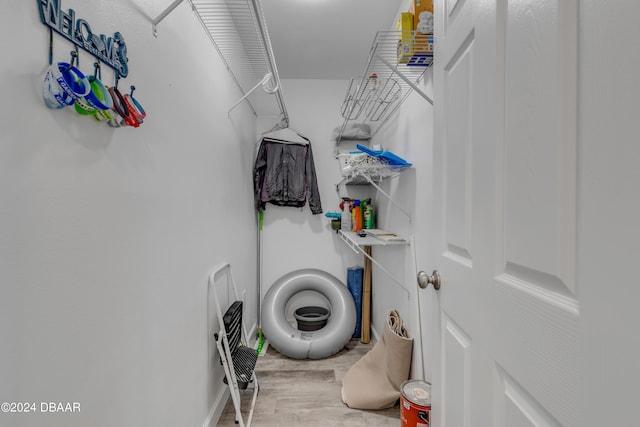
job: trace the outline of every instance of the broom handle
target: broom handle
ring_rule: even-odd
[[[370,341],[370,316],[371,298],[372,276],[372,261],[371,263],[372,250],[371,246],[364,246],[365,255],[364,260],[363,288],[362,299],[362,314],[361,325],[362,323],[361,343],[368,344]]]

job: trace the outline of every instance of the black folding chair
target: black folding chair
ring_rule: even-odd
[[[249,427],[252,419],[256,400],[259,389],[257,378],[255,374],[255,368],[258,356],[257,350],[247,346],[247,334],[242,319],[243,302],[238,299],[236,286],[232,276],[230,264],[226,264],[211,275],[209,281],[213,294],[220,326],[220,331],[214,335],[220,357],[225,373],[224,383],[228,384],[236,414],[236,422],[242,427]],[[227,271],[227,285],[231,284],[235,300],[229,307],[223,315],[218,297],[215,280],[217,275],[225,270]],[[251,405],[246,424],[243,419],[241,411],[241,404],[240,389],[247,389],[251,382],[254,388]]]

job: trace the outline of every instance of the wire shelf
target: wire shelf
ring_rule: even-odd
[[[212,42],[226,63],[229,69],[245,96],[255,90],[254,84],[264,78],[271,73],[271,85],[274,90],[278,109],[284,124],[288,125],[288,116],[282,95],[280,81],[269,35],[261,3],[257,0],[189,0],[200,21],[210,36]],[[262,110],[261,113],[269,113]],[[255,112],[255,107],[252,103]]]
[[[258,17],[256,12],[246,0],[190,0],[193,8],[204,27],[210,35],[222,56],[237,77],[261,78],[267,73],[271,71],[266,48],[258,28]]]
[[[341,107],[341,112],[344,120],[336,139],[338,145],[341,140],[348,123],[355,120],[359,122],[371,124],[371,137],[375,134],[393,114],[412,91],[416,91],[428,101],[432,103],[431,99],[417,86],[433,62],[433,36],[418,34],[414,31],[378,31],[371,46],[367,63],[362,75],[353,77],[350,82]]]
[[[260,0],[188,0],[194,12],[242,93],[242,101],[247,98],[255,114],[275,114],[279,112],[281,123],[286,126],[289,120],[281,89],[280,80],[262,7]],[[249,97],[261,84],[267,93],[275,95],[275,103],[259,103],[267,106],[266,110],[256,111],[257,102],[252,103]],[[176,0],[153,21],[153,30],[156,35],[156,26],[184,0]]]
[[[346,172],[343,176],[343,180],[338,185],[344,184],[347,185],[365,185],[371,183],[371,181],[376,182],[382,181],[383,179],[393,177],[411,166],[382,164],[380,165],[360,166],[351,170]]]
[[[410,165],[396,165],[390,164],[379,158],[371,156],[365,153],[339,153],[337,157],[340,163],[341,172],[344,178],[339,185],[343,184],[350,185],[360,185],[369,184],[371,179],[371,181],[378,182],[384,179],[394,177]]]

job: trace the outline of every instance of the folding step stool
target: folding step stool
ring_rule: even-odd
[[[227,263],[209,276],[209,286],[213,291],[214,301],[220,326],[220,332],[213,334],[225,373],[224,381],[229,387],[236,414],[236,422],[242,427],[249,427],[252,420],[256,400],[259,389],[257,378],[254,371],[258,356],[258,351],[245,345],[248,341],[245,327],[242,320],[243,303],[239,300],[236,286],[231,271],[231,266]],[[235,300],[229,307],[223,316],[216,288],[216,277],[226,270],[227,288],[231,285]],[[245,424],[241,412],[241,404],[240,389],[246,389],[249,383],[253,383],[254,390],[250,410]]]

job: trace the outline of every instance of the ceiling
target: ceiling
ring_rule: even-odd
[[[345,80],[362,72],[366,64],[371,46],[377,31],[393,29],[396,16],[405,0],[265,0],[261,2],[279,73],[281,79],[336,79]]]

